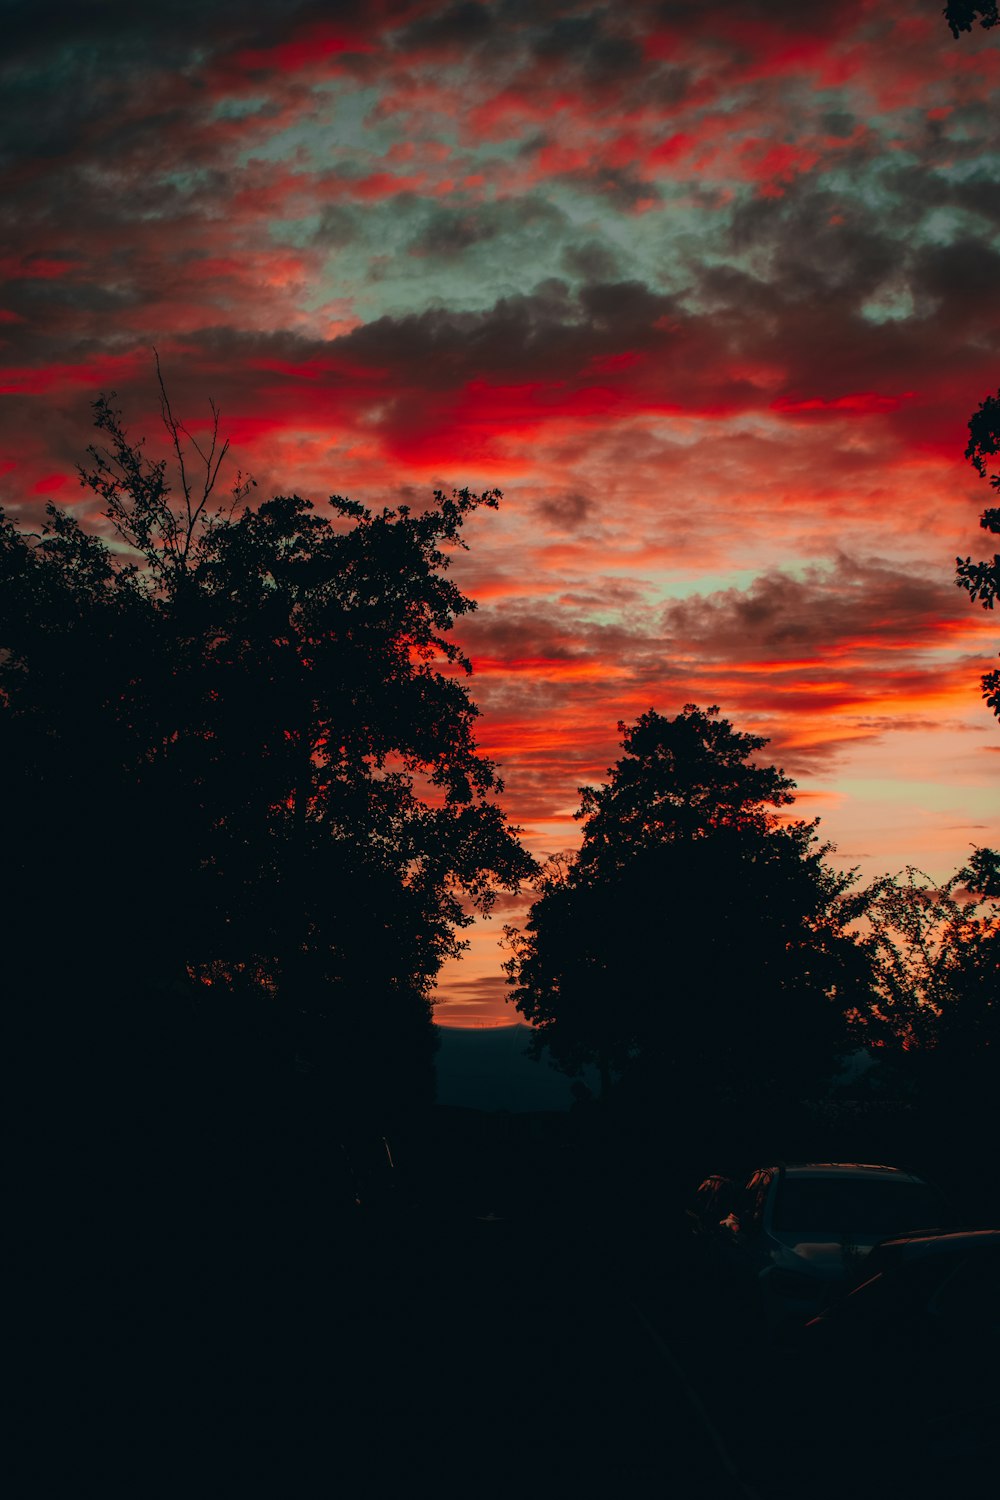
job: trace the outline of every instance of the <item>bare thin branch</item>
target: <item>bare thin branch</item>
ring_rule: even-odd
[[[188,520],[188,535],[191,528],[191,489],[184,460],[183,445],[180,439],[180,427],[173,416],[161,368],[158,352],[154,347],[153,351],[161,397],[161,414],[165,427],[170,435],[177,458]]]

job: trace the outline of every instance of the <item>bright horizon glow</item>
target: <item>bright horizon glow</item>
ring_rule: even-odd
[[[515,1021],[510,1021],[500,1018],[481,1018],[465,1020],[452,1018],[447,1021],[435,1020],[435,1024],[445,1030],[512,1030],[522,1026],[528,1029],[532,1029],[529,1022],[522,1018]]]

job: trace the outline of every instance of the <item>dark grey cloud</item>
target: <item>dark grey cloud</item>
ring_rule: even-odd
[[[627,9],[606,5],[573,7],[556,0],[534,3],[529,0],[499,0],[491,5],[462,0],[435,13],[428,13],[398,29],[392,40],[398,56],[426,51],[487,69],[495,85],[499,69],[511,70],[527,86],[533,82],[573,88],[601,101],[618,94],[623,87],[637,87],[645,104],[671,105],[681,101],[689,86],[691,76],[686,68],[650,63],[637,34],[644,24],[646,7],[638,4]]]
[[[113,263],[104,267],[105,280],[59,278],[51,280],[13,278],[4,285],[3,297],[25,320],[25,332],[36,339],[43,326],[55,337],[64,339],[70,330],[102,318],[117,319],[144,303],[143,291],[127,280],[118,282]],[[18,329],[12,334],[17,339]]]
[[[359,328],[340,341],[345,352],[355,353],[374,365],[390,361],[395,368],[419,370],[425,385],[450,384],[480,376],[569,376],[578,374],[589,358],[638,343],[650,346],[662,337],[653,324],[674,309],[673,301],[638,282],[584,286],[574,298],[564,282],[554,279],[539,284],[531,293],[500,299],[491,309],[462,313],[439,307],[400,317],[382,317]]]
[[[917,649],[936,641],[952,622],[968,618],[967,604],[947,579],[897,567],[879,559],[859,559],[840,554],[831,566],[813,566],[799,577],[777,569],[760,576],[745,590],[730,589],[706,596],[693,596],[669,605],[664,612],[664,632],[679,647],[711,658],[734,661],[794,658],[796,653],[823,655],[846,643],[882,654],[887,646]]]
[[[610,646],[612,653],[620,653],[628,637],[621,627],[600,626],[574,617],[556,605],[540,606],[538,600],[522,603],[515,600],[507,602],[502,610],[480,611],[462,626],[463,643],[475,654],[503,659],[563,664],[586,659],[602,657]]]
[[[564,494],[543,498],[537,502],[537,509],[546,521],[563,531],[574,531],[586,522],[594,512],[594,502],[586,496],[577,492],[568,492]]]
[[[408,7],[387,0],[374,15],[364,0],[171,0],[166,5],[141,5],[132,0],[7,0],[1,18],[3,47],[0,56],[0,163],[42,162],[73,154],[83,140],[110,159],[136,136],[167,140],[172,124],[211,108],[214,96],[208,84],[216,67],[227,68],[235,51],[261,51],[287,40],[300,28],[334,21],[361,30],[380,24],[390,26]],[[183,96],[177,115],[169,109],[157,118],[156,98],[171,86]]]
[[[588,13],[558,16],[532,40],[532,48],[536,56],[548,62],[563,62],[587,53],[596,45],[605,40],[605,12],[594,10]]]
[[[771,398],[804,421],[824,421],[842,411],[838,401],[884,401],[887,427],[902,441],[934,445],[947,440],[958,452],[956,425],[965,421],[972,392],[992,386],[1000,350],[1000,307],[994,293],[1000,281],[1000,260],[985,235],[964,233],[942,244],[940,224],[924,227],[925,205],[890,198],[880,178],[871,204],[858,192],[834,194],[803,180],[790,185],[784,198],[746,200],[733,210],[728,234],[732,260],[707,266],[688,262],[690,292],[679,301],[700,311],[698,342],[760,363],[784,374]]]
[[[497,25],[497,19],[494,10],[473,0],[461,0],[438,13],[426,15],[398,32],[395,45],[403,52],[418,49],[447,50],[474,47],[494,38]]]
[[[598,194],[604,199],[608,208],[619,212],[630,213],[642,206],[661,201],[664,197],[664,191],[660,186],[627,167],[610,167],[600,163],[589,170],[574,171],[558,174],[555,180],[577,188],[588,195]]]
[[[889,168],[874,175],[870,198],[858,190],[827,191],[806,180],[790,184],[783,198],[747,198],[732,211],[728,233],[730,249],[751,271],[724,264],[696,273],[702,290],[716,305],[747,306],[749,300],[784,324],[794,345],[793,320],[803,316],[815,328],[818,312],[827,311],[832,325],[851,326],[859,339],[857,363],[860,369],[862,347],[870,341],[863,326],[867,302],[887,295],[911,294],[906,323],[924,325],[919,336],[943,354],[966,343],[971,330],[977,340],[997,340],[998,322],[995,289],[999,283],[1000,259],[993,245],[993,220],[1000,220],[1000,169],[986,164],[960,183],[926,170]],[[865,352],[865,369],[876,368],[882,355],[891,354],[907,332],[878,326],[880,349]],[[950,226],[928,216],[947,207],[982,218],[980,231],[956,214]]]
[[[529,195],[522,198],[494,201],[441,204],[431,203],[425,210],[421,226],[407,247],[411,254],[447,260],[456,259],[474,247],[503,236],[535,231],[556,234],[566,226],[566,219],[562,212],[539,195]]]
[[[861,9],[858,0],[829,0],[823,5],[804,5],[801,0],[712,0],[712,5],[706,5],[703,0],[660,0],[652,7],[657,19],[666,24],[689,28],[701,24],[724,38],[731,22],[764,22],[778,29],[807,33],[825,33],[836,28]]]
[[[328,204],[323,208],[314,236],[316,242],[331,248],[343,248],[356,242],[361,236],[360,216],[357,211],[339,204]]]
[[[820,118],[819,122],[823,130],[832,137],[842,139],[849,138],[853,133],[858,123],[858,117],[847,109],[838,109],[825,112]]]
[[[136,5],[133,0],[6,0],[3,11],[4,52],[9,65],[51,51],[54,44],[115,54],[132,48],[161,53],[165,41],[191,54],[223,39],[260,43],[283,33],[288,25],[343,13],[359,14],[360,4],[321,4],[314,0],[173,0],[165,6]]]
[[[1000,159],[993,170],[987,163],[980,163],[975,170],[960,180],[951,180],[939,172],[927,171],[924,166],[913,165],[885,173],[882,180],[892,194],[921,214],[935,208],[955,208],[966,214],[978,216],[991,224],[1000,224]]]
[[[642,328],[650,328],[677,307],[672,298],[655,292],[639,279],[613,282],[601,282],[585,285],[578,293],[580,305],[595,330],[610,331],[617,327],[626,327],[632,334]]]
[[[892,233],[886,231],[872,213],[859,210],[831,191],[801,190],[778,199],[758,197],[745,201],[733,213],[729,238],[735,253],[763,251],[768,279],[779,285],[782,295],[791,301],[842,295],[857,303],[864,300],[900,263],[900,251]]]
[[[543,65],[557,69],[571,63],[580,67],[586,80],[596,85],[624,80],[637,74],[643,66],[643,51],[638,42],[631,37],[613,29],[614,22],[611,10],[602,8],[582,14],[561,16],[533,37],[531,45],[534,55]]]
[[[634,611],[647,607],[647,590],[644,584],[613,576],[607,577],[595,576],[585,584],[577,583],[563,590],[558,597],[559,605],[584,613],[596,610],[618,609]]]
[[[1000,287],[1000,254],[991,246],[971,237],[964,237],[949,244],[923,246],[914,251],[911,260],[910,278],[914,286],[946,308],[949,320],[997,330],[1000,313],[996,293]]]
[[[562,255],[562,266],[569,274],[588,282],[616,281],[620,276],[620,259],[609,247],[594,240],[588,240],[565,248]]]

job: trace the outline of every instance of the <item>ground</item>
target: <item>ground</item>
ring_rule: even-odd
[[[785,1356],[767,1348],[753,1318],[698,1257],[674,1185],[633,1177],[568,1116],[508,1116],[441,1109],[399,1163],[399,1180],[388,1199],[353,1215],[304,1213],[296,1235],[247,1226],[222,1254],[209,1238],[194,1256],[179,1254],[176,1284],[155,1288],[120,1265],[104,1286],[116,1309],[78,1367],[82,1397],[109,1434],[117,1464],[133,1461],[143,1493],[201,1446],[215,1451],[170,1493],[335,1493],[350,1496],[608,1496],[755,1497],[760,1500],[885,1494],[898,1482],[917,1495],[919,1477],[892,1462],[871,1466],[861,1437],[874,1414],[858,1412],[847,1426],[822,1410],[812,1414]],[[944,1476],[936,1474],[925,1493],[941,1493]]]

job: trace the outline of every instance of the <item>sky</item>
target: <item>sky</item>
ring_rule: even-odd
[[[1000,384],[1000,30],[951,37],[937,0],[891,5],[882,0],[668,0],[658,3],[200,1],[18,0],[4,7],[0,148],[0,504],[31,523],[49,498],[100,525],[74,470],[90,438],[90,400],[115,388],[133,433],[157,436],[158,411],[150,348],[157,347],[175,407],[196,432],[215,398],[236,459],[265,493],[346,494],[369,505],[415,503],[438,487],[502,488],[501,511],[475,514],[453,576],[480,606],[457,632],[474,663],[480,746],[499,763],[508,812],[539,859],[578,843],[578,787],[603,780],[618,754],[618,722],[697,703],[770,740],[766,754],[798,781],[797,815],[818,818],[839,864],[867,878],[912,864],[945,879],[977,844],[1000,842],[1000,730],[977,686],[998,648],[996,622],[954,585],[955,557],[990,553],[977,521],[991,494],[963,459],[968,417]],[[525,912],[524,898],[505,898],[440,980],[437,1020],[462,1026],[508,1021],[499,929]]]

